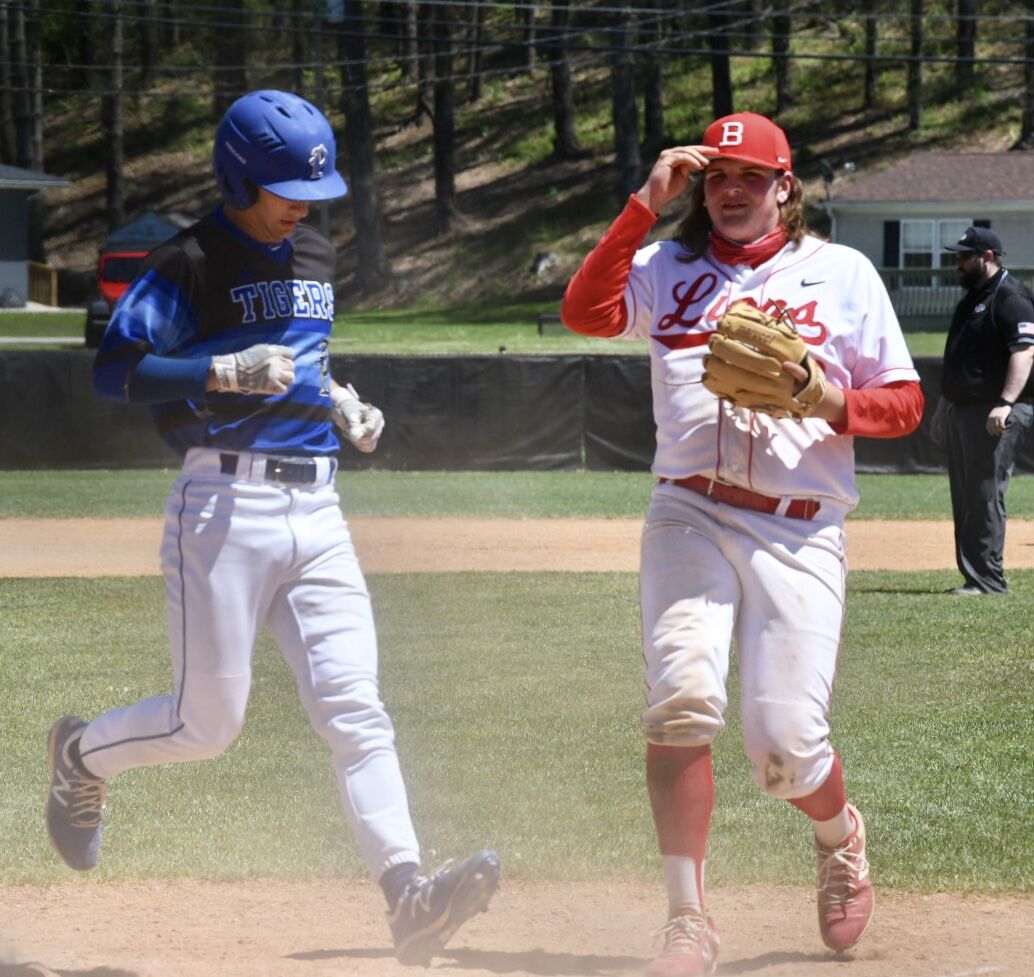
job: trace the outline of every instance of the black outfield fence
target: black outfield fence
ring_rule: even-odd
[[[341,381],[351,381],[363,397],[381,407],[388,421],[378,451],[368,456],[347,448],[341,454],[342,467],[411,470],[648,470],[654,446],[648,358],[641,356],[516,356],[504,355],[462,357],[332,356],[332,374]],[[0,469],[174,467],[178,461],[155,434],[146,408],[101,400],[93,394],[90,381],[93,353],[83,350],[31,350],[0,352]],[[858,471],[915,473],[944,471],[944,453],[929,437],[929,425],[939,388],[940,359],[921,359],[916,362],[927,397],[926,415],[919,430],[906,438],[888,440],[856,439]],[[1022,449],[1016,470],[1034,473],[1034,443]]]

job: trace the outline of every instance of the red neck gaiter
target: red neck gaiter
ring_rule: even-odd
[[[742,244],[731,241],[712,229],[709,236],[711,254],[721,263],[732,266],[746,264],[753,269],[771,258],[786,245],[788,238],[784,227],[780,224],[776,229],[767,235],[749,244]]]

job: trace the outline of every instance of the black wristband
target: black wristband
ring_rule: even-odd
[[[1001,396],[997,402],[996,406],[1005,406],[1010,408],[1014,407],[1015,403],[1014,401],[1010,401]]]

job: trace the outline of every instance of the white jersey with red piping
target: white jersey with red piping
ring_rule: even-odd
[[[789,244],[757,268],[723,265],[708,254],[689,261],[682,245],[668,240],[641,248],[635,256],[626,291],[627,325],[623,336],[649,340],[657,448],[652,472],[659,477],[676,478],[699,474],[772,495],[815,496],[840,501],[845,511],[856,504],[853,437],[837,435],[824,419],[778,420],[719,401],[701,384],[708,339],[728,304],[743,298],[774,314],[785,309],[833,386],[858,390],[918,379],[891,302],[878,273],[866,257],[854,249],[806,236],[798,245]]]

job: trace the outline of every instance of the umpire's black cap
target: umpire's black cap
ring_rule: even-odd
[[[981,252],[991,251],[998,256],[1004,253],[1001,242],[996,233],[989,228],[984,227],[970,226],[963,234],[955,245],[946,245],[943,249],[952,252]]]

